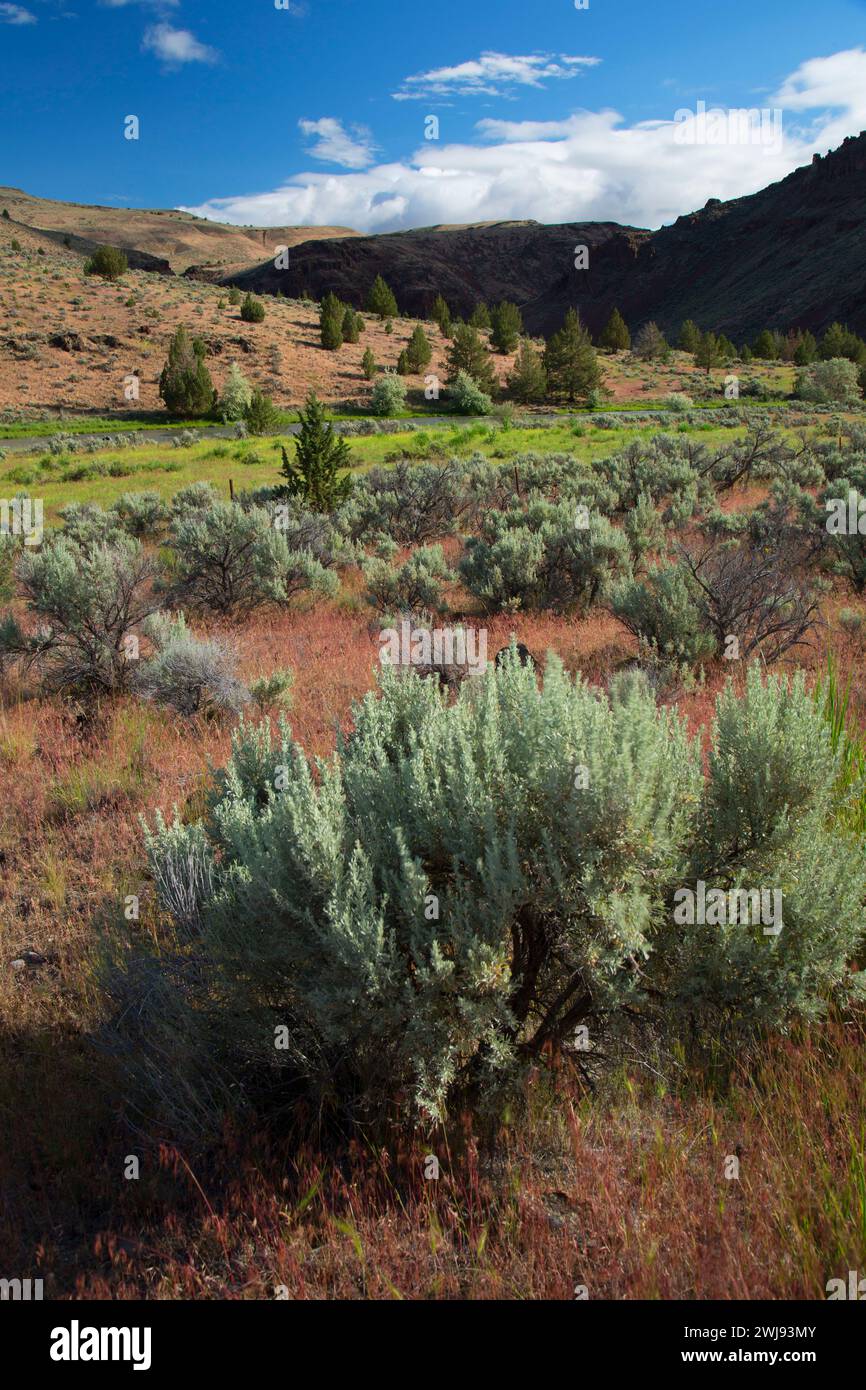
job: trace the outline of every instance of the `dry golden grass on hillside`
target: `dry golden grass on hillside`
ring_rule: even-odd
[[[7,209],[11,220],[33,228],[51,230],[147,253],[169,261],[174,273],[181,274],[191,265],[213,264],[225,269],[252,265],[269,258],[278,246],[293,246],[310,239],[316,240],[359,235],[350,228],[325,226],[240,227],[208,220],[173,209],[139,209],[88,205],[34,197],[14,188],[0,187],[0,210]]]
[[[298,301],[264,295],[266,318],[257,325],[243,322],[238,306],[228,304],[228,290],[212,284],[132,270],[114,284],[83,274],[84,257],[32,232],[0,219],[0,410],[112,414],[164,410],[157,388],[172,334],[181,323],[208,344],[208,368],[218,389],[222,386],[232,361],[282,408],[297,408],[312,388],[329,404],[367,405],[371,391],[360,366],[364,351],[370,348],[380,369],[394,367],[418,320],[395,318],[391,334],[374,316],[364,315],[366,327],[359,341],[332,352],[321,348],[317,307]],[[676,352],[667,365],[639,362],[629,352],[602,359],[606,388],[614,402],[652,401],[672,392],[702,395],[707,378],[687,354]],[[434,353],[428,371],[445,381],[447,342],[436,325],[424,323]],[[748,371],[773,383],[789,380],[791,369],[770,364],[757,364]],[[423,402],[424,374],[406,377],[411,401]],[[493,355],[494,367],[502,384],[511,369],[514,355]],[[126,400],[125,381],[134,372],[140,379],[139,401]],[[725,374],[717,369],[711,378],[717,388]]]
[[[113,284],[83,274],[83,258],[69,251],[40,257],[38,237],[31,240],[0,222],[0,409],[105,413],[164,410],[157,388],[172,334],[181,323],[208,344],[208,366],[217,389],[222,386],[231,362],[236,360],[248,379],[287,409],[300,405],[311,388],[329,402],[367,402],[371,388],[361,369],[362,354],[369,346],[381,367],[394,366],[416,323],[411,320],[395,319],[391,333],[369,315],[359,344],[346,344],[336,353],[321,348],[316,306],[270,297],[265,299],[266,319],[252,325],[241,320],[239,307],[228,304],[228,291],[212,285],[133,270]],[[435,358],[430,369],[444,375],[445,340],[434,326],[428,327]],[[134,372],[140,377],[140,399],[133,403],[124,398],[125,379]],[[408,378],[409,387],[424,390],[422,377]],[[12,241],[20,242],[21,252],[12,250]],[[48,341],[59,334],[63,342]]]

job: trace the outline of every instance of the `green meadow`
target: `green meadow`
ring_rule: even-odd
[[[228,497],[231,481],[236,491],[272,484],[279,474],[282,446],[293,449],[292,438],[259,438],[242,441],[202,441],[188,447],[157,446],[62,455],[39,454],[9,458],[0,466],[0,487],[7,496],[23,489],[43,499],[47,522],[55,520],[60,509],[72,502],[109,506],[123,492],[151,490],[169,498],[189,483],[207,480]],[[537,429],[509,428],[499,424],[475,424],[351,438],[349,442],[354,468],[358,472],[402,458],[429,459],[477,453],[505,462],[527,452],[568,453],[581,460],[592,461],[623,448],[633,440],[664,432],[657,423],[633,427],[622,425],[608,427],[571,422]],[[673,417],[665,433],[690,433],[711,449],[742,435],[747,427],[725,428],[711,423],[687,424]]]

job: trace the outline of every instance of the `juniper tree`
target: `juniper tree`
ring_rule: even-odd
[[[752,346],[753,356],[766,360],[777,360],[780,355],[780,341],[778,335],[769,330],[765,329],[758,336]]]
[[[866,344],[860,337],[838,322],[834,322],[826,331],[820,341],[819,356],[824,360],[847,358],[859,366],[866,363]]]
[[[270,397],[257,388],[252,391],[249,403],[245,409],[243,418],[250,434],[258,436],[277,433],[280,423],[280,416]]]
[[[240,316],[243,321],[247,323],[255,323],[262,322],[265,317],[265,309],[264,305],[261,301],[254,298],[252,294],[248,292],[241,306]]]
[[[351,475],[340,477],[340,472],[351,467],[351,454],[346,440],[335,433],[333,426],[325,419],[325,406],[316,396],[314,392],[310,392],[300,413],[300,431],[295,440],[295,457],[293,461],[289,459],[286,449],[282,448],[283,465],[281,470],[288,495],[301,499],[311,509],[318,512],[330,512],[348,497],[352,487]]]
[[[522,317],[517,305],[503,300],[494,307],[491,314],[491,345],[497,351],[503,354],[511,353],[518,344],[523,328]]]
[[[701,331],[696,323],[691,318],[682,322],[677,345],[683,350],[692,354],[696,352],[701,335]]]
[[[487,305],[483,301],[476,303],[469,320],[472,326],[478,329],[489,330],[491,327],[491,314]]]
[[[113,282],[121,278],[128,271],[128,258],[123,251],[115,247],[104,245],[97,248],[93,255],[86,261],[84,268],[85,274],[97,276]]]
[[[599,338],[599,347],[607,349],[613,352],[628,349],[631,344],[631,336],[627,326],[619,310],[615,306],[608,321]]]
[[[366,308],[369,312],[375,313],[381,321],[398,315],[398,307],[394,294],[381,275],[377,274],[367,298]]]
[[[160,377],[159,394],[169,411],[174,415],[192,417],[208,415],[216,404],[216,393],[203,357],[197,353],[185,327],[180,324],[171,341],[167,360]]]
[[[430,363],[432,356],[432,349],[421,324],[417,324],[411,336],[406,350],[408,363],[413,372],[419,372]]]
[[[814,335],[807,330],[802,335],[794,351],[793,360],[797,366],[806,366],[815,361],[818,356],[818,346]]]
[[[367,346],[362,357],[362,370],[365,377],[368,381],[373,379],[376,373],[376,359],[371,349]]]
[[[485,392],[492,393],[495,388],[495,379],[488,349],[479,337],[477,330],[468,324],[461,324],[454,329],[447,355],[448,381],[456,381],[458,374],[462,371],[466,372]]]
[[[543,360],[550,393],[571,403],[588,398],[602,383],[602,373],[590,335],[580,320],[576,311],[572,308],[567,311],[562,328],[552,335],[546,346]]]
[[[430,313],[431,320],[437,324],[445,337],[450,337],[452,328],[452,319],[449,307],[441,295],[437,295]]]
[[[507,379],[508,390],[515,400],[524,404],[536,403],[544,400],[547,390],[547,376],[541,355],[528,339],[524,339],[520,346],[511,373]]]
[[[666,339],[658,326],[654,321],[650,320],[639,329],[634,339],[633,350],[636,356],[649,361],[665,361],[669,357],[670,349]]]
[[[719,342],[711,331],[707,331],[700,334],[694,353],[695,364],[703,368],[709,376],[712,369],[720,365],[722,358]]]
[[[352,307],[346,306],[343,313],[341,329],[343,341],[350,343],[358,343],[360,334],[359,323],[359,316]]]
[[[320,322],[321,342],[323,347],[330,350],[338,350],[342,345],[345,307],[337,297],[332,292],[328,292],[323,298],[320,308]]]

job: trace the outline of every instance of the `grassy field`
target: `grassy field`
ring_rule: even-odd
[[[45,454],[0,464],[0,487],[9,495],[22,488],[43,499],[47,521],[52,523],[61,508],[73,502],[108,506],[125,491],[154,490],[167,499],[190,482],[209,481],[227,498],[230,479],[237,491],[275,483],[279,472],[283,442],[293,452],[291,439],[262,438],[244,441],[203,441],[189,447],[147,446],[127,451],[110,450],[65,456]],[[424,458],[435,447],[446,456],[478,453],[505,462],[527,452],[562,452],[585,462],[601,458],[639,438],[647,438],[662,431],[657,423],[630,428],[618,425],[608,428],[572,422],[541,429],[505,429],[497,423],[437,428],[355,438],[349,440],[354,469],[360,472],[402,456]],[[668,431],[689,433],[711,449],[743,435],[745,428],[731,429],[707,423],[690,427],[672,416]]]

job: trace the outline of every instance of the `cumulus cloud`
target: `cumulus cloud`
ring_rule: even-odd
[[[770,100],[787,111],[802,112],[826,110],[827,114],[818,118],[815,128],[823,142],[830,146],[838,143],[846,136],[866,128],[866,50],[862,46],[823,57],[807,60],[786,80]]]
[[[0,3],[0,23],[17,26],[35,24],[37,21],[36,16],[26,9],[16,4],[8,3]]]
[[[299,128],[307,137],[318,137],[309,151],[311,156],[324,162],[335,163],[351,169],[362,169],[370,164],[375,150],[370,133],[365,127],[352,126],[352,134],[346,131],[341,121],[334,118],[322,118],[316,121],[303,119],[299,121]]]
[[[691,143],[684,137],[697,129],[697,118],[690,122],[674,112],[628,126],[616,110],[578,111],[561,121],[479,121],[474,143],[425,142],[408,158],[348,173],[296,172],[276,190],[214,199],[186,211],[237,224],[348,225],[363,231],[385,231],[442,223],[532,218],[544,222],[604,220],[655,228],[701,206],[711,197],[727,199],[754,192],[808,162],[814,152],[823,153],[866,125],[866,50],[854,49],[803,63],[774,94],[755,105],[785,108],[781,130],[773,123],[771,140],[729,140],[713,144]],[[798,113],[799,124],[791,123],[790,112]]]
[[[443,67],[407,77],[398,91],[392,94],[395,100],[425,99],[450,96],[506,95],[516,87],[542,87],[548,80],[575,78],[584,67],[598,65],[600,58],[544,54],[514,56],[488,51],[476,59],[453,66]]]
[[[145,32],[142,44],[143,51],[152,52],[170,66],[177,66],[191,62],[214,63],[220,58],[216,50],[198,41],[190,31],[175,28],[165,22],[150,26]]]

